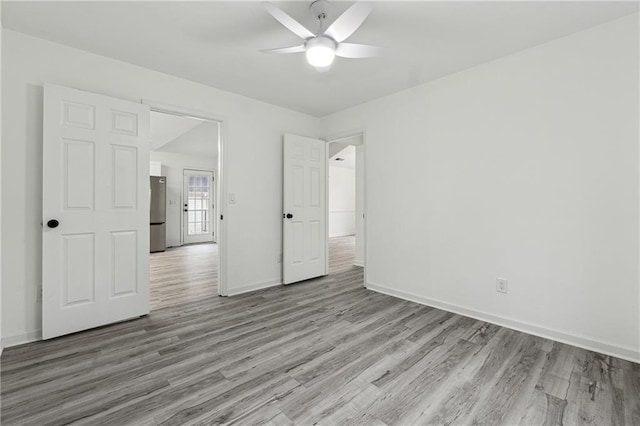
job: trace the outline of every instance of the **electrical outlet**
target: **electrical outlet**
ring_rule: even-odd
[[[501,293],[507,294],[508,292],[508,281],[507,279],[498,277],[497,279],[496,277],[496,292]]]

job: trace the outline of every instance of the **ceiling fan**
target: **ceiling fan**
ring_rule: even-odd
[[[323,31],[327,4],[327,0],[316,0],[310,4],[310,11],[319,22],[319,31],[316,35],[294,19],[282,10],[269,2],[262,3],[266,10],[285,27],[305,41],[301,45],[264,50],[261,52],[280,54],[305,52],[308,63],[321,72],[328,71],[333,61],[336,56],[347,58],[365,58],[377,56],[382,51],[381,47],[360,44],[344,43],[360,26],[372,10],[371,4],[364,2],[358,1],[348,9]]]

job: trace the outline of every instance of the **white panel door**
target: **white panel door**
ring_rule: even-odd
[[[183,174],[183,239],[185,244],[209,242],[214,241],[214,210],[213,212],[215,198],[214,183],[214,173],[210,171],[201,171],[184,169]]]
[[[149,110],[148,106],[59,86],[46,84],[44,91],[43,174],[43,273],[42,330],[44,339],[50,338],[144,315],[149,312],[149,153],[148,148]]]
[[[325,141],[289,134],[284,135],[284,174],[283,197],[284,205],[283,224],[283,283],[288,284],[320,276],[326,275],[326,191],[326,145]]]

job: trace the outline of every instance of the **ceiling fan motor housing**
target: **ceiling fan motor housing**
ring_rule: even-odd
[[[321,35],[323,36],[318,36],[307,40],[305,44],[307,49],[319,47],[330,49],[334,52],[338,44],[334,40],[327,36]]]

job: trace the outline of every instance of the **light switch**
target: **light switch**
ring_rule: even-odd
[[[229,200],[229,204],[235,204],[236,202],[235,193],[230,193],[228,194]]]

